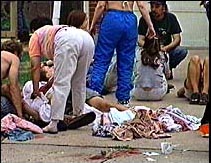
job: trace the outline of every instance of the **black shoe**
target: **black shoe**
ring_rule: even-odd
[[[170,93],[170,90],[175,88],[173,84],[168,84],[167,89],[167,93]]]
[[[116,103],[123,105],[128,108],[132,107],[131,106],[129,101],[119,101]]]
[[[199,103],[199,105],[206,105],[208,103],[209,99],[209,98],[208,94],[204,93],[203,92],[200,96]]]
[[[69,121],[67,118],[66,120],[64,119],[65,124],[66,122],[67,128],[68,129],[75,129],[79,128],[83,126],[85,126],[91,123],[95,120],[96,116],[97,115],[93,112],[88,112],[90,113],[83,114],[74,118],[70,118]]]
[[[190,104],[199,104],[200,96],[200,94],[198,93],[193,93],[191,96],[190,100]]]

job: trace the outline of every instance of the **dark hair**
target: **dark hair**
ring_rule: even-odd
[[[150,1],[150,5],[155,4],[161,5],[165,7],[166,12],[168,12],[168,7],[166,1]]]
[[[159,67],[159,65],[158,61],[160,58],[160,43],[158,38],[149,39],[146,37],[142,52],[141,53],[141,60],[143,64],[144,65],[148,65],[154,68],[155,69]]]
[[[8,41],[4,41],[1,45],[1,50],[7,51],[11,53],[16,54],[20,59],[21,57],[21,53],[22,55],[23,49],[22,44],[15,40],[6,40]]]
[[[41,67],[40,72],[40,80],[43,81],[47,81],[50,80],[46,77],[46,73]]]
[[[52,20],[46,17],[36,17],[38,18],[34,18],[30,23],[30,31],[32,32],[40,28],[45,25],[53,25],[53,24]]]
[[[70,12],[67,18],[67,25],[69,26],[73,26],[77,28],[80,28],[81,26],[84,22],[86,18],[86,13],[80,10],[74,10]]]

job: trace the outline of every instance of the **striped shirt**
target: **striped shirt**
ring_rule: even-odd
[[[55,26],[50,25],[46,25],[36,30],[31,37],[29,43],[29,54],[30,58],[33,57],[39,56],[39,57],[43,56],[49,59],[53,59],[54,55],[54,39],[57,31],[66,25],[53,25]]]

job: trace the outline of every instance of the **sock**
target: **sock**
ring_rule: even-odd
[[[57,125],[59,121],[60,120],[51,120],[50,124],[48,125],[52,127],[52,128],[57,127]]]

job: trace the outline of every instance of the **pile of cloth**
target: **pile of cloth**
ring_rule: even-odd
[[[111,111],[108,113],[101,113],[97,110],[97,117],[92,126],[92,131],[93,136],[106,137],[110,137],[116,140],[127,141],[138,138],[158,139],[159,138],[171,138],[170,132],[176,132],[192,130],[198,130],[200,126],[201,119],[190,115],[186,115],[178,108],[171,105],[164,108],[158,108],[157,110],[153,110],[145,106],[135,106],[134,108],[123,111],[119,111],[115,108],[111,108]],[[93,108],[90,110],[94,111]]]
[[[13,114],[9,113],[1,119],[1,137],[2,135],[5,139],[7,137],[9,140],[14,141],[23,141],[30,140],[35,138],[35,135],[33,134],[42,134],[43,132],[43,130],[38,126],[34,124],[33,123],[19,117]]]

